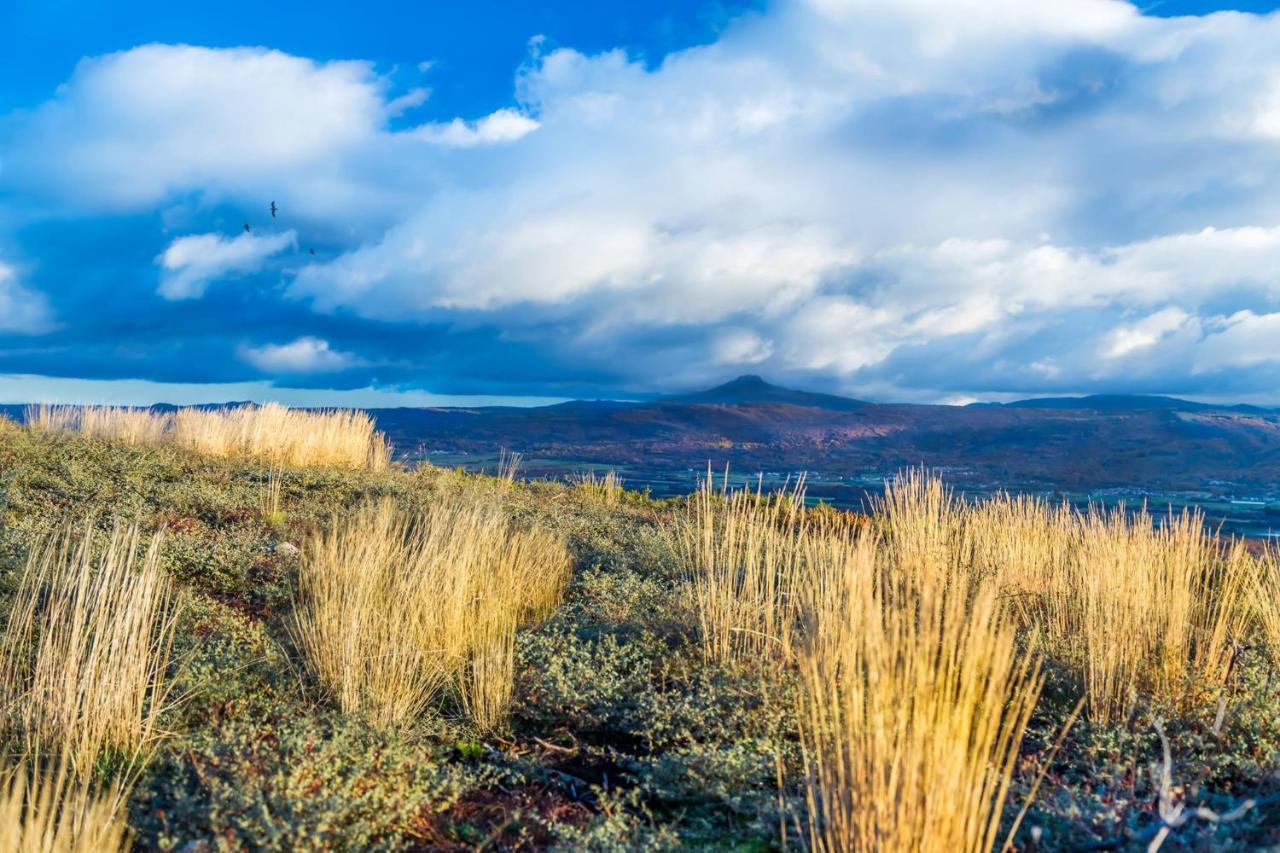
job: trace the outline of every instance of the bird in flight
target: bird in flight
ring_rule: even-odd
[[[246,223],[245,223],[243,227],[245,232],[247,233],[251,233],[251,228],[250,224]]]
[[[276,218],[278,208],[277,208],[276,204],[273,199],[270,205],[270,212],[273,219]]]
[[[316,253],[313,247],[309,250],[310,251],[310,255],[314,256]]]

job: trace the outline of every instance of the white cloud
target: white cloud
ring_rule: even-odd
[[[1108,335],[1108,345],[1103,355],[1107,358],[1120,358],[1140,350],[1147,349],[1155,345],[1165,336],[1182,328],[1190,318],[1185,311],[1175,306],[1171,306],[1148,316],[1137,322],[1126,326],[1116,326]]]
[[[244,233],[229,239],[219,234],[190,235],[175,239],[155,261],[162,269],[161,281],[157,292],[167,300],[179,300],[201,298],[210,284],[220,279],[244,275],[259,270],[267,259],[289,247],[296,246],[296,234],[292,230],[267,236]]]
[[[21,334],[41,334],[52,329],[54,325],[50,309],[43,295],[22,286],[13,268],[0,261],[0,331]]]
[[[1192,388],[1202,375],[1263,368],[1253,342],[1280,308],[1280,178],[1275,137],[1280,107],[1280,14],[1149,18],[1124,0],[902,0],[783,0],[730,26],[716,43],[680,51],[651,67],[619,50],[593,55],[538,45],[516,76],[517,102],[494,113],[391,131],[388,118],[423,102],[425,89],[398,94],[365,63],[319,63],[270,51],[150,46],[84,63],[54,100],[14,124],[0,159],[26,193],[44,181],[75,204],[148,208],[195,193],[255,204],[276,195],[343,246],[335,257],[303,267],[287,292],[317,310],[380,320],[498,326],[509,337],[652,387],[740,364],[778,375],[819,373],[845,388],[911,396],[1111,387],[1140,379]],[[203,236],[170,247],[162,293],[171,298],[195,297],[213,278],[255,270],[281,248]]]
[[[439,145],[450,147],[469,147],[510,142],[517,140],[536,130],[540,126],[537,121],[513,109],[501,109],[474,122],[469,122],[457,118],[446,124],[432,124],[420,126],[409,132],[416,138]]]
[[[1275,346],[1280,337],[1280,312],[1259,315],[1247,309],[1224,318],[1216,318],[1210,323],[1212,330],[1196,349],[1193,368],[1196,373],[1211,372],[1225,368],[1245,368],[1262,364],[1280,362],[1280,350]]]
[[[382,85],[367,62],[319,62],[258,48],[214,49],[188,46],[149,45],[83,61],[55,98],[21,122],[5,158],[7,179],[37,191],[60,193],[82,207],[134,208],[159,203],[172,193],[195,191],[222,194],[254,193],[265,202],[271,188],[307,175],[330,178],[333,161],[368,145],[389,116]]]
[[[353,354],[332,350],[328,341],[308,336],[304,336],[285,344],[270,344],[257,347],[242,344],[237,353],[241,359],[267,374],[303,374],[341,371],[360,362]]]
[[[719,336],[713,346],[713,359],[717,365],[749,365],[758,364],[768,359],[773,354],[773,343],[764,339],[754,332],[747,330],[729,330]]]

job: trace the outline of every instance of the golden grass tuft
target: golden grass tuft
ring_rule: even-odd
[[[1269,547],[1257,563],[1254,575],[1254,581],[1250,596],[1253,602],[1262,634],[1265,639],[1274,665],[1280,668],[1280,556],[1273,547]]]
[[[30,406],[26,416],[29,427],[39,430],[78,433],[134,444],[170,444],[211,456],[262,459],[273,463],[302,466],[319,465],[354,469],[384,470],[390,465],[390,446],[367,413],[349,410],[305,411],[270,403],[214,409],[183,408],[171,414],[120,407],[71,406]]]
[[[592,499],[606,506],[616,506],[621,500],[624,490],[623,481],[616,471],[610,470],[602,475],[593,470],[577,473],[571,480],[574,489]]]
[[[285,515],[281,507],[283,490],[282,471],[279,466],[272,466],[267,472],[259,493],[259,511],[264,522],[270,526],[277,527],[283,524],[285,520]]]
[[[1104,724],[1124,722],[1142,707],[1183,711],[1212,706],[1230,674],[1231,663],[1258,609],[1269,611],[1273,632],[1280,631],[1275,560],[1258,562],[1242,546],[1207,532],[1198,514],[1169,515],[1157,525],[1149,514],[1055,507],[1034,498],[1001,497],[973,506],[958,500],[935,478],[911,471],[890,484],[871,521],[854,525],[805,507],[794,495],[770,498],[749,490],[716,492],[705,482],[677,530],[704,654],[717,662],[798,668],[801,684],[800,715],[811,845],[820,850],[924,849],[991,849],[1019,740],[1040,691],[1039,663],[1046,657],[1078,678],[1091,719]]]
[[[515,626],[523,619],[541,618],[559,602],[571,568],[563,542],[546,531],[517,529],[498,508],[488,503],[456,498],[441,501],[414,515],[401,512],[389,501],[365,505],[308,544],[299,577],[293,632],[311,670],[344,711],[365,713],[383,725],[406,725],[421,716],[444,688],[453,686],[465,711],[483,729],[499,728],[505,719],[512,689]]]
[[[158,720],[168,706],[169,685],[166,681],[178,609],[171,583],[159,567],[159,533],[143,549],[139,527],[117,521],[103,542],[95,532],[95,521],[91,516],[35,543],[26,562],[0,643],[0,700],[8,711],[3,721],[10,741],[23,744],[28,754],[54,752],[66,755],[76,771],[83,774],[103,755],[131,764],[162,735]]]
[[[181,409],[173,417],[172,440],[178,446],[215,456],[260,458],[291,465],[320,465],[357,469],[383,470],[389,466],[390,448],[382,434],[376,431],[373,419],[365,412],[349,410],[304,411],[270,403],[262,406],[243,406],[219,410]]]
[[[509,484],[513,484],[517,478],[523,462],[523,453],[513,452],[504,447],[500,451],[495,473],[497,479]]]
[[[1016,628],[990,585],[973,590],[949,577],[944,564],[916,565],[906,571],[871,533],[814,536],[807,544],[810,571],[801,587],[810,626],[798,651],[801,684],[799,712],[810,847],[821,851],[930,850],[981,851],[993,847],[1019,746],[1042,685],[1035,657],[1019,648]],[[939,509],[935,502],[915,509]]]
[[[87,781],[76,781],[64,762],[48,772],[41,772],[23,764],[0,772],[0,845],[0,849],[14,853],[115,853],[129,849],[130,835],[124,813],[124,797],[118,788],[100,790]]]
[[[704,656],[717,663],[790,657],[799,613],[795,592],[805,573],[801,546],[804,533],[803,500],[771,499],[760,491],[716,489],[709,475],[691,498],[688,512],[678,525],[676,536],[688,572]]]
[[[41,405],[27,407],[26,422],[32,428],[47,431],[80,433],[88,436],[107,439],[133,445],[156,444],[163,441],[172,424],[172,416],[147,409],[102,406]]]
[[[967,536],[972,561],[980,572],[995,579],[1024,628],[1037,630],[1045,650],[1078,676],[1084,685],[1089,717],[1099,723],[1124,722],[1143,704],[1155,703],[1178,710],[1220,688],[1228,676],[1234,648],[1248,630],[1251,617],[1248,601],[1254,562],[1242,546],[1206,532],[1201,515],[1186,513],[1153,519],[1146,511],[1129,514],[1122,509],[1077,511],[1027,498],[1000,498],[972,510]]]

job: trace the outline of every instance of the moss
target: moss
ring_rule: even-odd
[[[411,841],[432,823],[432,817],[458,802],[463,794],[486,782],[484,769],[440,763],[427,747],[372,728],[354,719],[331,716],[311,716],[266,722],[236,721],[202,733],[163,754],[135,793],[131,811],[141,844],[159,849],[172,849],[193,841],[215,849],[302,850],[364,850],[395,849]]]

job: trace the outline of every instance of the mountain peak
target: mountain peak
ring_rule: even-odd
[[[862,401],[834,395],[795,390],[772,384],[759,375],[746,374],[706,390],[667,397],[668,402],[726,405],[777,404],[844,411],[852,410],[867,405]]]
[[[757,392],[767,389],[788,390],[767,382],[761,375],[751,374],[743,374],[733,379],[716,386],[701,393],[709,393],[715,391]]]

